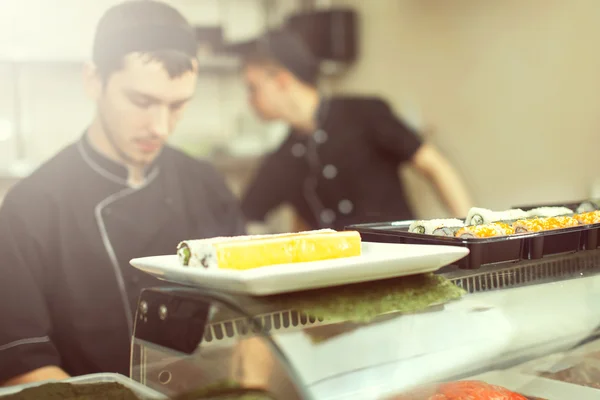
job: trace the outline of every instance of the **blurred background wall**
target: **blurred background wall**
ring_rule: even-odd
[[[593,0],[511,0],[488,2],[473,0],[325,0],[172,0],[173,4],[198,28],[201,62],[198,92],[172,142],[195,156],[209,158],[224,172],[236,194],[242,190],[263,155],[275,148],[285,135],[286,126],[261,124],[248,108],[236,58],[216,53],[202,36],[220,28],[222,42],[241,42],[279,25],[297,13],[345,8],[355,11],[357,56],[353,62],[333,63],[323,70],[322,89],[332,93],[358,93],[383,96],[406,121],[414,126],[447,155],[464,176],[478,206],[504,208],[520,204],[581,199],[593,195],[600,196],[600,175],[595,169],[600,140],[600,53],[595,47],[600,33],[600,2]],[[0,197],[12,185],[45,160],[81,135],[94,112],[81,87],[81,65],[88,59],[95,22],[115,0],[83,2],[76,0],[0,0]],[[409,168],[400,171],[407,179],[411,200],[419,216],[433,217],[447,214],[431,188]],[[283,210],[271,222],[274,230],[285,230],[290,222],[289,210]]]

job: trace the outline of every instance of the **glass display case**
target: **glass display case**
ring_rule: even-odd
[[[226,398],[201,396],[211,390],[227,388],[238,394],[245,388],[278,399],[461,399],[467,397],[431,397],[444,388],[432,385],[428,395],[400,396],[424,385],[473,380],[500,386],[531,399],[599,399],[600,392],[600,248],[579,251],[514,262],[484,265],[477,269],[462,269],[455,265],[444,268],[437,273],[464,291],[462,298],[442,302],[416,312],[386,312],[367,320],[352,317],[353,308],[361,305],[348,303],[349,318],[314,316],[293,308],[282,296],[250,296],[197,288],[147,289],[140,296],[132,348],[131,376],[134,381],[172,398],[194,392],[194,398]],[[380,283],[358,283],[340,289],[360,286],[367,291],[381,290]],[[309,290],[302,294],[303,298],[319,298],[323,291]],[[398,286],[405,277],[386,280],[385,285]]]
[[[275,251],[290,254],[291,243],[296,243],[300,255],[310,255],[317,247],[307,234],[277,236],[268,249],[259,243],[262,254],[249,261],[247,247],[265,239],[237,238],[230,241],[243,250],[230,266],[217,263],[212,242],[198,241],[209,250],[180,245],[181,254],[133,259],[130,264],[173,284],[167,287],[144,289],[138,299],[130,358],[130,378],[107,373],[68,379],[62,389],[104,390],[133,399],[152,399],[405,400],[600,400],[600,211],[568,217],[536,217],[514,222],[514,232],[507,235],[504,221],[470,225],[469,219],[499,218],[490,210],[474,209],[461,226],[440,226],[440,221],[407,221],[353,226],[338,236],[354,237],[358,255],[307,262],[260,264]],[[0,400],[37,398],[35,390],[27,397],[9,397],[36,388],[31,385],[0,391]],[[599,208],[600,203],[585,202],[566,209]],[[559,221],[568,222],[576,217],[582,220],[569,226],[542,225]],[[330,240],[333,231],[321,232]],[[104,392],[97,398],[113,398]],[[497,234],[477,236],[492,230]],[[535,213],[548,211],[538,207]]]

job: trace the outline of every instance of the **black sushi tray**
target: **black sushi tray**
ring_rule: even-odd
[[[596,249],[600,247],[600,223],[532,233],[522,233],[505,236],[486,238],[461,238],[421,234],[408,232],[408,228],[413,221],[403,221],[401,222],[393,222],[351,225],[345,228],[360,232],[363,241],[393,243],[432,245],[445,245],[465,247],[470,251],[468,256],[457,262],[457,266],[462,269],[478,269],[484,265],[514,262],[539,259],[548,256]],[[535,208],[539,206],[531,206]]]

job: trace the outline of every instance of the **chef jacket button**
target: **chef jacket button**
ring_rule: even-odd
[[[306,151],[306,147],[304,144],[300,143],[297,143],[293,145],[291,149],[291,152],[293,156],[299,158],[305,155]]]
[[[164,305],[160,305],[158,315],[159,313],[159,318],[164,321],[165,320],[167,319],[168,315],[168,308],[163,304]]]
[[[329,209],[324,209],[326,210],[321,211],[320,216],[321,221],[326,224],[330,224],[334,222],[335,220],[335,212]]]
[[[344,199],[345,200],[341,200],[338,204],[338,210],[343,214],[347,215],[351,213],[353,209],[354,205],[353,204],[350,200]]]
[[[320,144],[324,144],[327,140],[328,139],[328,135],[324,130],[320,129],[316,131],[313,136],[316,143]]]
[[[338,172],[337,167],[331,164],[329,164],[325,166],[322,171],[323,176],[327,179],[334,179],[337,175]]]

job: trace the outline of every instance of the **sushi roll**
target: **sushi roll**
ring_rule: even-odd
[[[501,236],[510,235],[514,233],[514,229],[509,224],[503,223],[497,222],[499,223],[494,223],[482,225],[477,225],[464,227],[457,231],[456,237],[463,238],[485,238]]]
[[[452,227],[446,226],[442,227],[435,228],[432,234],[436,236],[441,236],[454,237],[456,233],[460,228],[461,230],[461,226],[454,226]]]
[[[474,207],[470,209],[465,222],[466,226],[490,224],[491,223],[501,221],[512,221],[525,218],[529,215],[526,212],[520,209],[514,209],[503,211],[494,211],[487,209]]]
[[[303,243],[296,239],[308,236],[317,239],[322,238],[324,234],[343,234],[331,229],[323,229],[296,233],[273,234],[267,235],[249,235],[230,237],[219,237],[204,239],[182,241],[177,248],[177,255],[181,264],[185,266],[211,268],[226,268],[241,269],[225,265],[234,259],[236,254],[246,252],[250,255],[250,251],[256,253],[256,246],[263,246],[264,249],[273,247],[273,255],[265,255],[264,263],[271,263],[267,260],[274,257],[290,257],[289,243],[296,245]],[[259,260],[245,260],[242,264],[252,265],[250,264],[264,262]],[[277,254],[285,249],[289,250],[287,254]],[[282,258],[279,263],[293,262]],[[227,263],[222,262],[227,257]],[[327,237],[328,242],[332,237]]]
[[[414,233],[434,235],[445,236],[454,236],[454,233],[464,225],[463,221],[456,219],[436,219],[434,220],[430,220],[414,221],[409,227],[409,232]]]
[[[555,229],[560,229],[580,225],[576,218],[565,216],[561,216],[557,217],[539,218],[520,220],[513,223],[513,228],[515,229],[515,233],[520,233],[537,232]]]
[[[581,224],[599,224],[600,222],[600,211],[594,211],[592,212],[577,214],[573,217]]]
[[[577,207],[576,212],[578,214],[591,212],[595,211],[600,210],[600,199],[596,199],[594,200],[590,200],[584,201]]]
[[[233,237],[216,237],[205,239],[200,239],[186,240],[179,243],[177,247],[177,255],[181,264],[185,266],[204,266],[208,268],[206,260],[202,261],[201,252],[202,254],[201,248],[212,245],[216,243],[228,241],[236,241],[258,239],[269,237],[274,237],[290,235],[292,233],[284,233],[286,234],[246,235],[241,235]]]
[[[562,216],[574,214],[572,209],[565,207],[540,207],[528,211],[527,213],[529,217],[538,217],[545,218]]]

